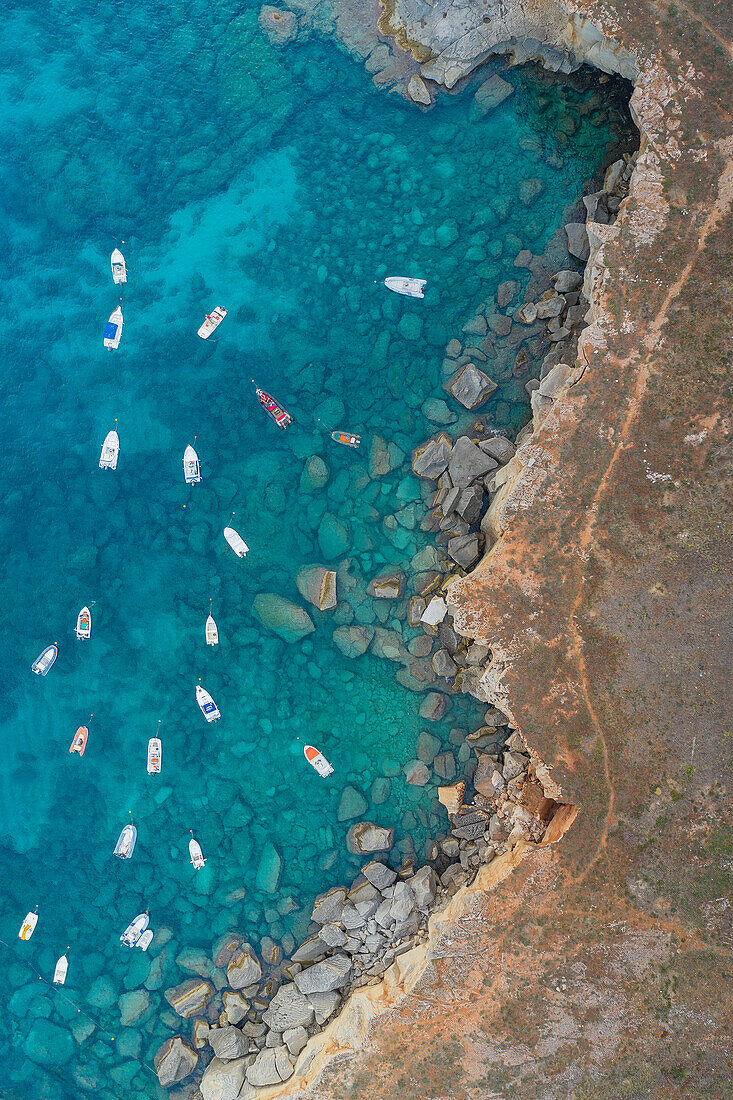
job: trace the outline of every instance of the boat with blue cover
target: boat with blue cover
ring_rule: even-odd
[[[104,346],[109,349],[116,349],[119,347],[123,325],[123,315],[121,307],[119,305],[112,313],[108,321],[105,326],[103,337]]]
[[[217,706],[209,692],[204,689],[201,685],[196,685],[196,700],[207,722],[211,723],[220,719],[221,714]]]
[[[149,913],[146,911],[138,915],[131,922],[120,937],[120,942],[127,947],[131,948],[138,944],[141,938],[148,927],[149,921]]]
[[[54,643],[45,648],[32,664],[32,671],[37,675],[45,677],[56,660],[58,655],[58,646]]]

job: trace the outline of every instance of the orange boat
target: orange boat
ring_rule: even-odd
[[[331,437],[334,441],[343,445],[358,448],[362,438],[353,434],[337,430],[331,433]]]
[[[88,736],[88,728],[85,726],[81,726],[77,730],[69,749],[69,753],[77,753],[81,756],[83,756],[86,748]]]

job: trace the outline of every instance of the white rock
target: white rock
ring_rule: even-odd
[[[436,626],[444,620],[447,613],[447,605],[445,601],[442,597],[437,596],[432,598],[430,602],[421,616],[421,622],[431,626]]]

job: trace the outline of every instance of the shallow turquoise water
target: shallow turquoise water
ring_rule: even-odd
[[[335,649],[331,631],[353,617],[414,636],[390,605],[367,598],[363,585],[387,566],[405,567],[430,538],[419,531],[421,492],[408,467],[410,450],[436,428],[420,412],[426,397],[441,396],[443,347],[504,278],[527,279],[512,263],[520,247],[539,253],[605,154],[613,129],[598,93],[515,72],[516,95],[481,123],[469,119],[470,89],[426,115],[374,89],[361,68],[331,45],[310,43],[277,53],[261,37],[252,11],[221,3],[172,6],[147,1],[134,6],[22,5],[6,23],[3,50],[0,414],[5,457],[0,526],[4,628],[0,635],[5,692],[0,931],[5,973],[0,1051],[9,1097],[165,1096],[142,1065],[176,1024],[161,991],[190,975],[174,962],[181,949],[205,948],[229,928],[282,940],[303,935],[313,894],[357,872],[337,811],[347,783],[370,800],[374,779],[392,773],[390,796],[361,815],[396,828],[394,860],[423,853],[425,841],[446,826],[434,787],[409,788],[399,769],[416,755],[421,696],[400,686],[392,663],[369,654],[352,661]],[[311,611],[317,631],[293,646],[262,629],[250,610],[257,592],[278,592],[302,604],[294,576],[303,563],[338,565],[347,556],[360,583],[334,614]],[[123,240],[130,280],[124,291],[125,328],[119,352],[104,352],[100,332],[118,297],[109,274],[108,253]],[[527,417],[521,382],[504,381],[486,411],[498,424],[515,429]],[[465,698],[453,698],[446,719],[429,728],[457,753],[449,730],[479,725],[481,708]],[[145,907],[157,936],[146,957],[118,947],[119,932]],[[252,401],[251,377],[286,404],[297,423],[281,435]],[[421,274],[431,280],[424,303],[398,299],[376,282],[390,272]],[[385,478],[369,477],[369,449],[376,435],[395,442],[407,459]],[[40,982],[68,943],[72,949],[67,994],[99,1027]],[[140,831],[135,856],[123,865],[110,854],[130,809]],[[298,737],[320,745],[337,770],[325,783],[305,765]],[[122,454],[116,473],[98,471],[99,446],[117,417]],[[191,489],[183,484],[180,457],[195,434],[205,481]],[[329,465],[329,484],[316,492],[300,489],[303,464],[315,453]],[[193,700],[198,677],[217,699],[224,719],[207,727]],[[163,776],[145,775],[145,747],[160,718],[164,750]],[[32,677],[29,663],[50,640],[60,643],[60,659],[45,680]],[[252,553],[237,561],[220,537],[232,511]],[[330,557],[319,531],[325,513],[345,526],[345,548]],[[204,345],[195,329],[216,302],[231,311],[215,337]],[[337,426],[363,433],[361,453],[337,448],[324,430]],[[93,639],[85,645],[72,636],[78,607],[93,601]],[[144,988],[135,1025],[120,1027],[119,995]],[[209,864],[196,878],[187,861],[188,829],[200,838]],[[70,737],[94,712],[85,758],[68,756]],[[207,650],[202,632],[211,596],[223,644]],[[30,944],[16,940],[21,918],[38,903],[41,920]],[[72,1031],[41,1052],[38,1018]],[[528,207],[518,197],[522,179],[541,179],[544,189]],[[382,522],[415,501],[415,528]]]

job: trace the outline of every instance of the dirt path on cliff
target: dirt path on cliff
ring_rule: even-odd
[[[622,359],[606,354],[614,370],[629,372],[636,366],[636,377],[629,396],[628,409],[616,438],[614,450],[595,492],[579,536],[578,577],[577,591],[570,616],[571,649],[576,661],[580,676],[580,684],[588,713],[602,749],[604,776],[608,791],[608,804],[597,846],[582,872],[575,879],[575,883],[581,883],[605,850],[609,831],[614,825],[615,789],[608,747],[602,722],[591,697],[591,680],[587,668],[581,631],[578,624],[578,612],[584,600],[586,580],[584,566],[593,551],[601,557],[603,552],[594,539],[600,504],[616,466],[627,448],[632,429],[641,415],[642,405],[650,375],[650,364],[662,329],[668,319],[670,308],[680,294],[704,251],[708,236],[716,229],[733,204],[733,137],[719,144],[728,159],[719,179],[718,197],[701,228],[692,254],[677,278],[667,291],[642,343],[647,354],[641,356],[636,352]],[[691,225],[691,233],[697,234],[697,228]]]
[[[695,22],[701,25],[724,49],[732,61],[733,59],[733,46],[728,38],[727,39],[718,31],[699,13],[682,0],[675,0],[675,6],[683,11]]]

